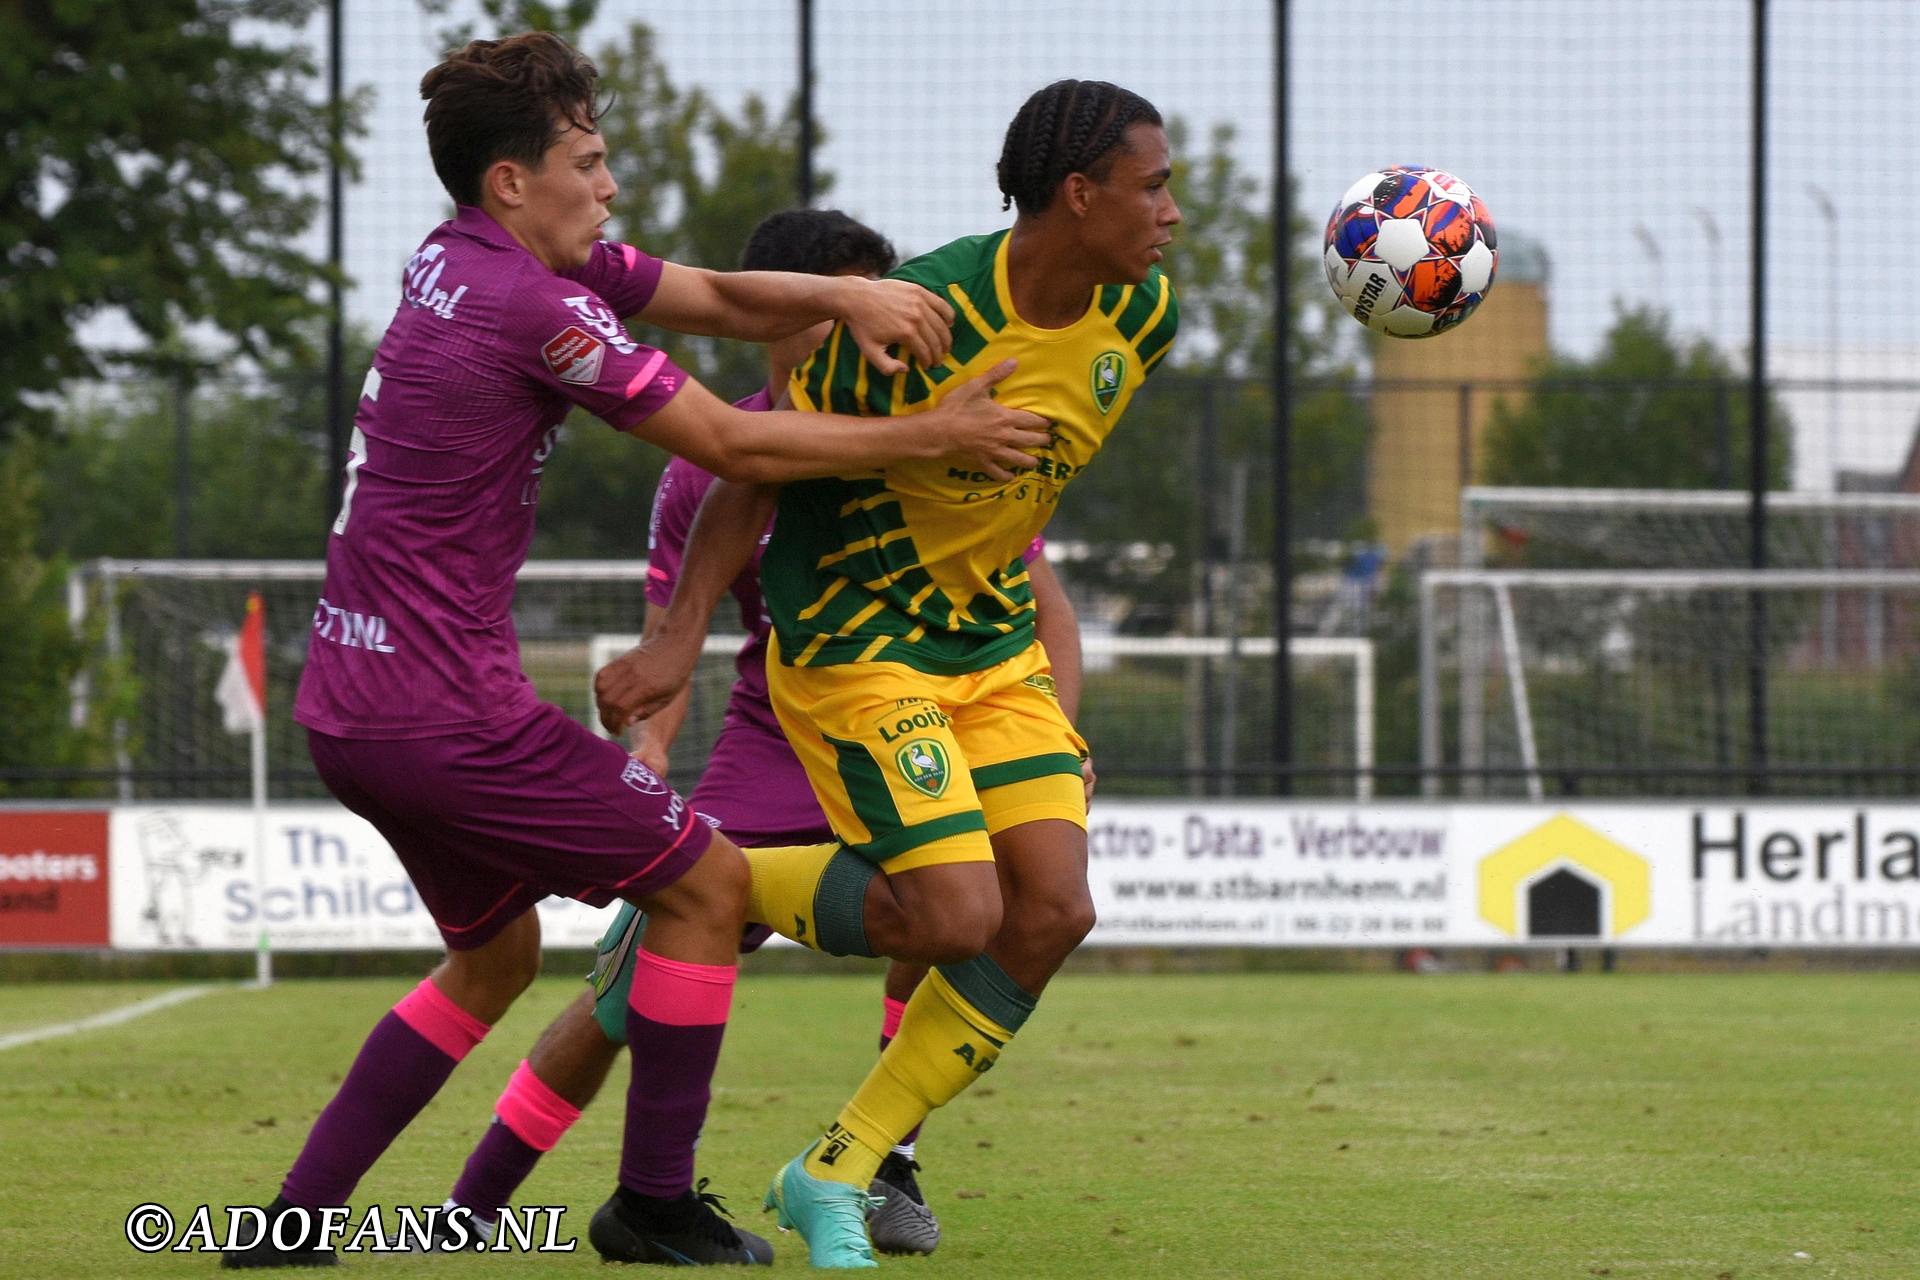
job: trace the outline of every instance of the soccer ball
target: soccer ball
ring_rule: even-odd
[[[1495,226],[1483,202],[1463,181],[1443,171],[1419,166],[1397,166],[1364,175],[1341,196],[1325,228],[1323,261],[1334,292],[1348,312],[1374,332],[1396,337],[1430,337],[1459,325],[1476,309],[1493,284],[1498,260]]]

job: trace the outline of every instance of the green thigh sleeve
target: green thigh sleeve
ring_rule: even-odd
[[[587,977],[595,998],[594,1017],[610,1041],[623,1046],[627,1041],[626,1014],[633,975],[633,954],[644,925],[644,915],[630,903],[623,903],[618,914],[599,942],[595,967]]]

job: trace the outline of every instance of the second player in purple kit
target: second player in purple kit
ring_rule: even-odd
[[[968,406],[919,432],[866,423],[743,412],[716,399],[661,351],[633,342],[620,321],[635,314],[668,329],[768,342],[842,315],[884,360],[888,343],[917,355],[938,349],[942,314],[914,287],[767,273],[724,275],[679,267],[601,238],[616,189],[595,119],[596,71],[558,37],[537,33],[466,45],[422,79],[430,154],[458,212],[429,235],[404,269],[398,309],[376,352],[358,405],[343,502],[327,543],[327,572],[295,709],[326,785],[391,844],[445,938],[448,957],[376,1025],[307,1139],[268,1213],[269,1238],[222,1256],[225,1267],[327,1265],[336,1261],[317,1211],[345,1204],[360,1179],[538,972],[540,939],[533,903],[552,893],[599,905],[623,898],[648,912],[624,1028],[634,1064],[617,1189],[606,1207],[635,1245],[681,1263],[768,1261],[766,1242],[732,1228],[692,1183],[693,1158],[731,1000],[748,873],[738,848],[697,819],[655,773],[539,699],[521,668],[511,612],[515,578],[530,543],[541,472],[574,406],[726,475],[804,475],[907,457],[967,456],[1004,468],[1044,441],[1037,418],[991,405],[982,377]]]
[[[809,842],[825,829],[825,819],[768,703],[765,668],[770,625],[760,593],[757,554],[731,587],[747,638],[735,658],[736,679],[729,695],[720,732],[693,793],[694,808],[740,844],[776,844]],[[646,596],[651,609],[664,609],[670,602],[686,537],[715,476],[678,457],[663,471],[650,520]],[[656,722],[647,722],[635,736],[635,757],[664,775],[668,753],[686,714],[686,699],[682,699]],[[770,409],[773,405],[765,390],[737,403],[743,408]]]

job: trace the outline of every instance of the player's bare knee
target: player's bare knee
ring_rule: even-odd
[[[536,939],[533,945],[518,947],[489,956],[484,963],[481,979],[496,990],[508,994],[509,999],[518,997],[538,978],[542,965],[541,952]]]
[[[451,951],[433,976],[437,986],[455,1003],[490,1025],[539,977],[541,966],[540,936],[537,928],[521,928],[517,923],[484,946],[471,950]]]
[[[750,870],[744,855],[731,843],[717,836],[709,848],[685,875],[650,898],[644,905],[650,914],[687,920],[744,919],[750,883]]]
[[[998,897],[982,895],[952,903],[934,919],[927,921],[918,934],[923,940],[924,957],[913,957],[923,964],[951,964],[965,962],[984,952],[1000,929],[1003,915],[1002,905]]]
[[[867,938],[883,955],[921,965],[960,963],[981,953],[999,930],[1002,917],[1001,895],[993,863],[985,860],[938,864],[876,878],[868,891],[866,902]]]
[[[1060,923],[1061,929],[1059,936],[1069,951],[1079,946],[1092,931],[1097,923],[1097,912],[1090,896],[1084,896],[1077,901],[1067,905],[1063,911]]]
[[[1096,913],[1091,897],[1082,886],[1074,887],[1064,886],[1054,892],[1034,894],[1018,904],[1017,917],[1014,924],[1028,950],[1061,958],[1072,952],[1092,930],[1096,922]]]

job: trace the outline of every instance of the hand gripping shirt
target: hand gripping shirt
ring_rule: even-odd
[[[640,423],[672,398],[686,378],[664,352],[635,343],[619,320],[644,308],[659,283],[662,262],[625,245],[597,242],[585,266],[556,275],[479,208],[465,207],[426,238],[403,271],[400,303],[374,357],[358,404],[341,507],[328,541],[326,574],[295,707],[297,721],[332,736],[399,740],[471,731],[528,714],[538,701],[522,669],[511,611],[516,578],[531,540],[542,472],[567,414],[577,404],[622,430]]]
[[[729,586],[746,638],[735,658],[736,677],[725,711],[726,726],[757,731],[784,744],[784,734],[771,707],[766,676],[766,656],[773,625],[764,603],[761,580],[762,559],[776,522],[770,521],[748,562]],[[650,604],[663,609],[670,605],[683,565],[688,538],[703,500],[716,477],[686,459],[675,457],[666,465],[656,490],[649,526],[648,561],[645,595]],[[736,407],[757,413],[773,407],[768,393],[764,390],[736,402]],[[1021,555],[1028,565],[1044,552],[1044,539],[1036,537]]]
[[[1149,372],[1165,359],[1179,325],[1174,291],[1156,268],[1140,285],[1096,289],[1082,318],[1061,330],[1032,327],[1015,313],[1007,278],[1008,231],[958,240],[893,272],[945,298],[956,311],[951,352],[940,364],[885,377],[866,362],[843,324],[793,376],[789,389],[796,408],[897,417],[928,410],[952,390],[1011,356],[1019,368],[996,388],[999,402],[1049,419],[1052,439],[1031,466],[1004,483],[947,460],[918,461],[784,487],[761,577],[782,663],[799,667],[883,660],[942,675],[979,671],[1021,652],[1033,642],[1033,601],[1022,551],[1042,531],[1067,485],[1094,457]]]

